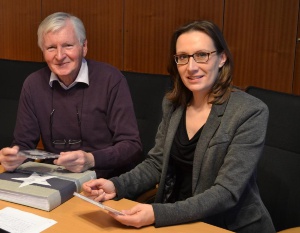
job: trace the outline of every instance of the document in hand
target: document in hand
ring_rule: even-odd
[[[87,171],[80,173],[73,173],[67,170],[62,167],[50,164],[31,162],[23,163],[15,172],[5,172],[0,174],[0,199],[6,201],[12,202],[28,206],[47,211],[50,211],[71,198],[74,192],[80,192],[82,184],[87,181],[96,178],[96,175],[94,171]]]

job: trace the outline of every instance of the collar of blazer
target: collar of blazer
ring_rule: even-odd
[[[228,100],[221,104],[217,105],[213,105],[211,111],[203,129],[199,140],[196,147],[195,152],[192,180],[192,192],[194,193],[199,177],[201,171],[201,167],[204,155],[209,143],[215,132],[219,126],[221,121],[221,117],[222,117],[225,111],[228,101]],[[181,118],[184,111],[184,107],[178,107],[171,116],[167,133],[165,142],[164,151],[164,164],[168,164],[169,159],[170,155],[170,151],[177,129]],[[165,170],[164,168],[162,176],[165,177],[167,170],[167,166]]]

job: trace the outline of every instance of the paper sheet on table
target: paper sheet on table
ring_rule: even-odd
[[[27,212],[22,211],[14,208],[8,207],[1,209],[0,212],[0,228],[12,233],[38,233],[50,227],[55,224],[56,224],[56,221],[46,218]]]

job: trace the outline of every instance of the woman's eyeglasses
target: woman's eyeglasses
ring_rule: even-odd
[[[209,59],[210,55],[216,52],[217,51],[207,52],[200,51],[191,55],[187,54],[178,54],[174,55],[175,62],[179,65],[184,65],[188,63],[191,56],[196,61],[194,62],[201,63],[206,63]]]

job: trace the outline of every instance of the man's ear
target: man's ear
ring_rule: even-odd
[[[220,58],[219,67],[220,68],[222,68],[226,61],[227,61],[227,57],[225,53],[223,51],[220,56],[221,60]]]
[[[83,57],[85,57],[87,53],[88,49],[87,45],[88,41],[86,39],[83,44]]]

